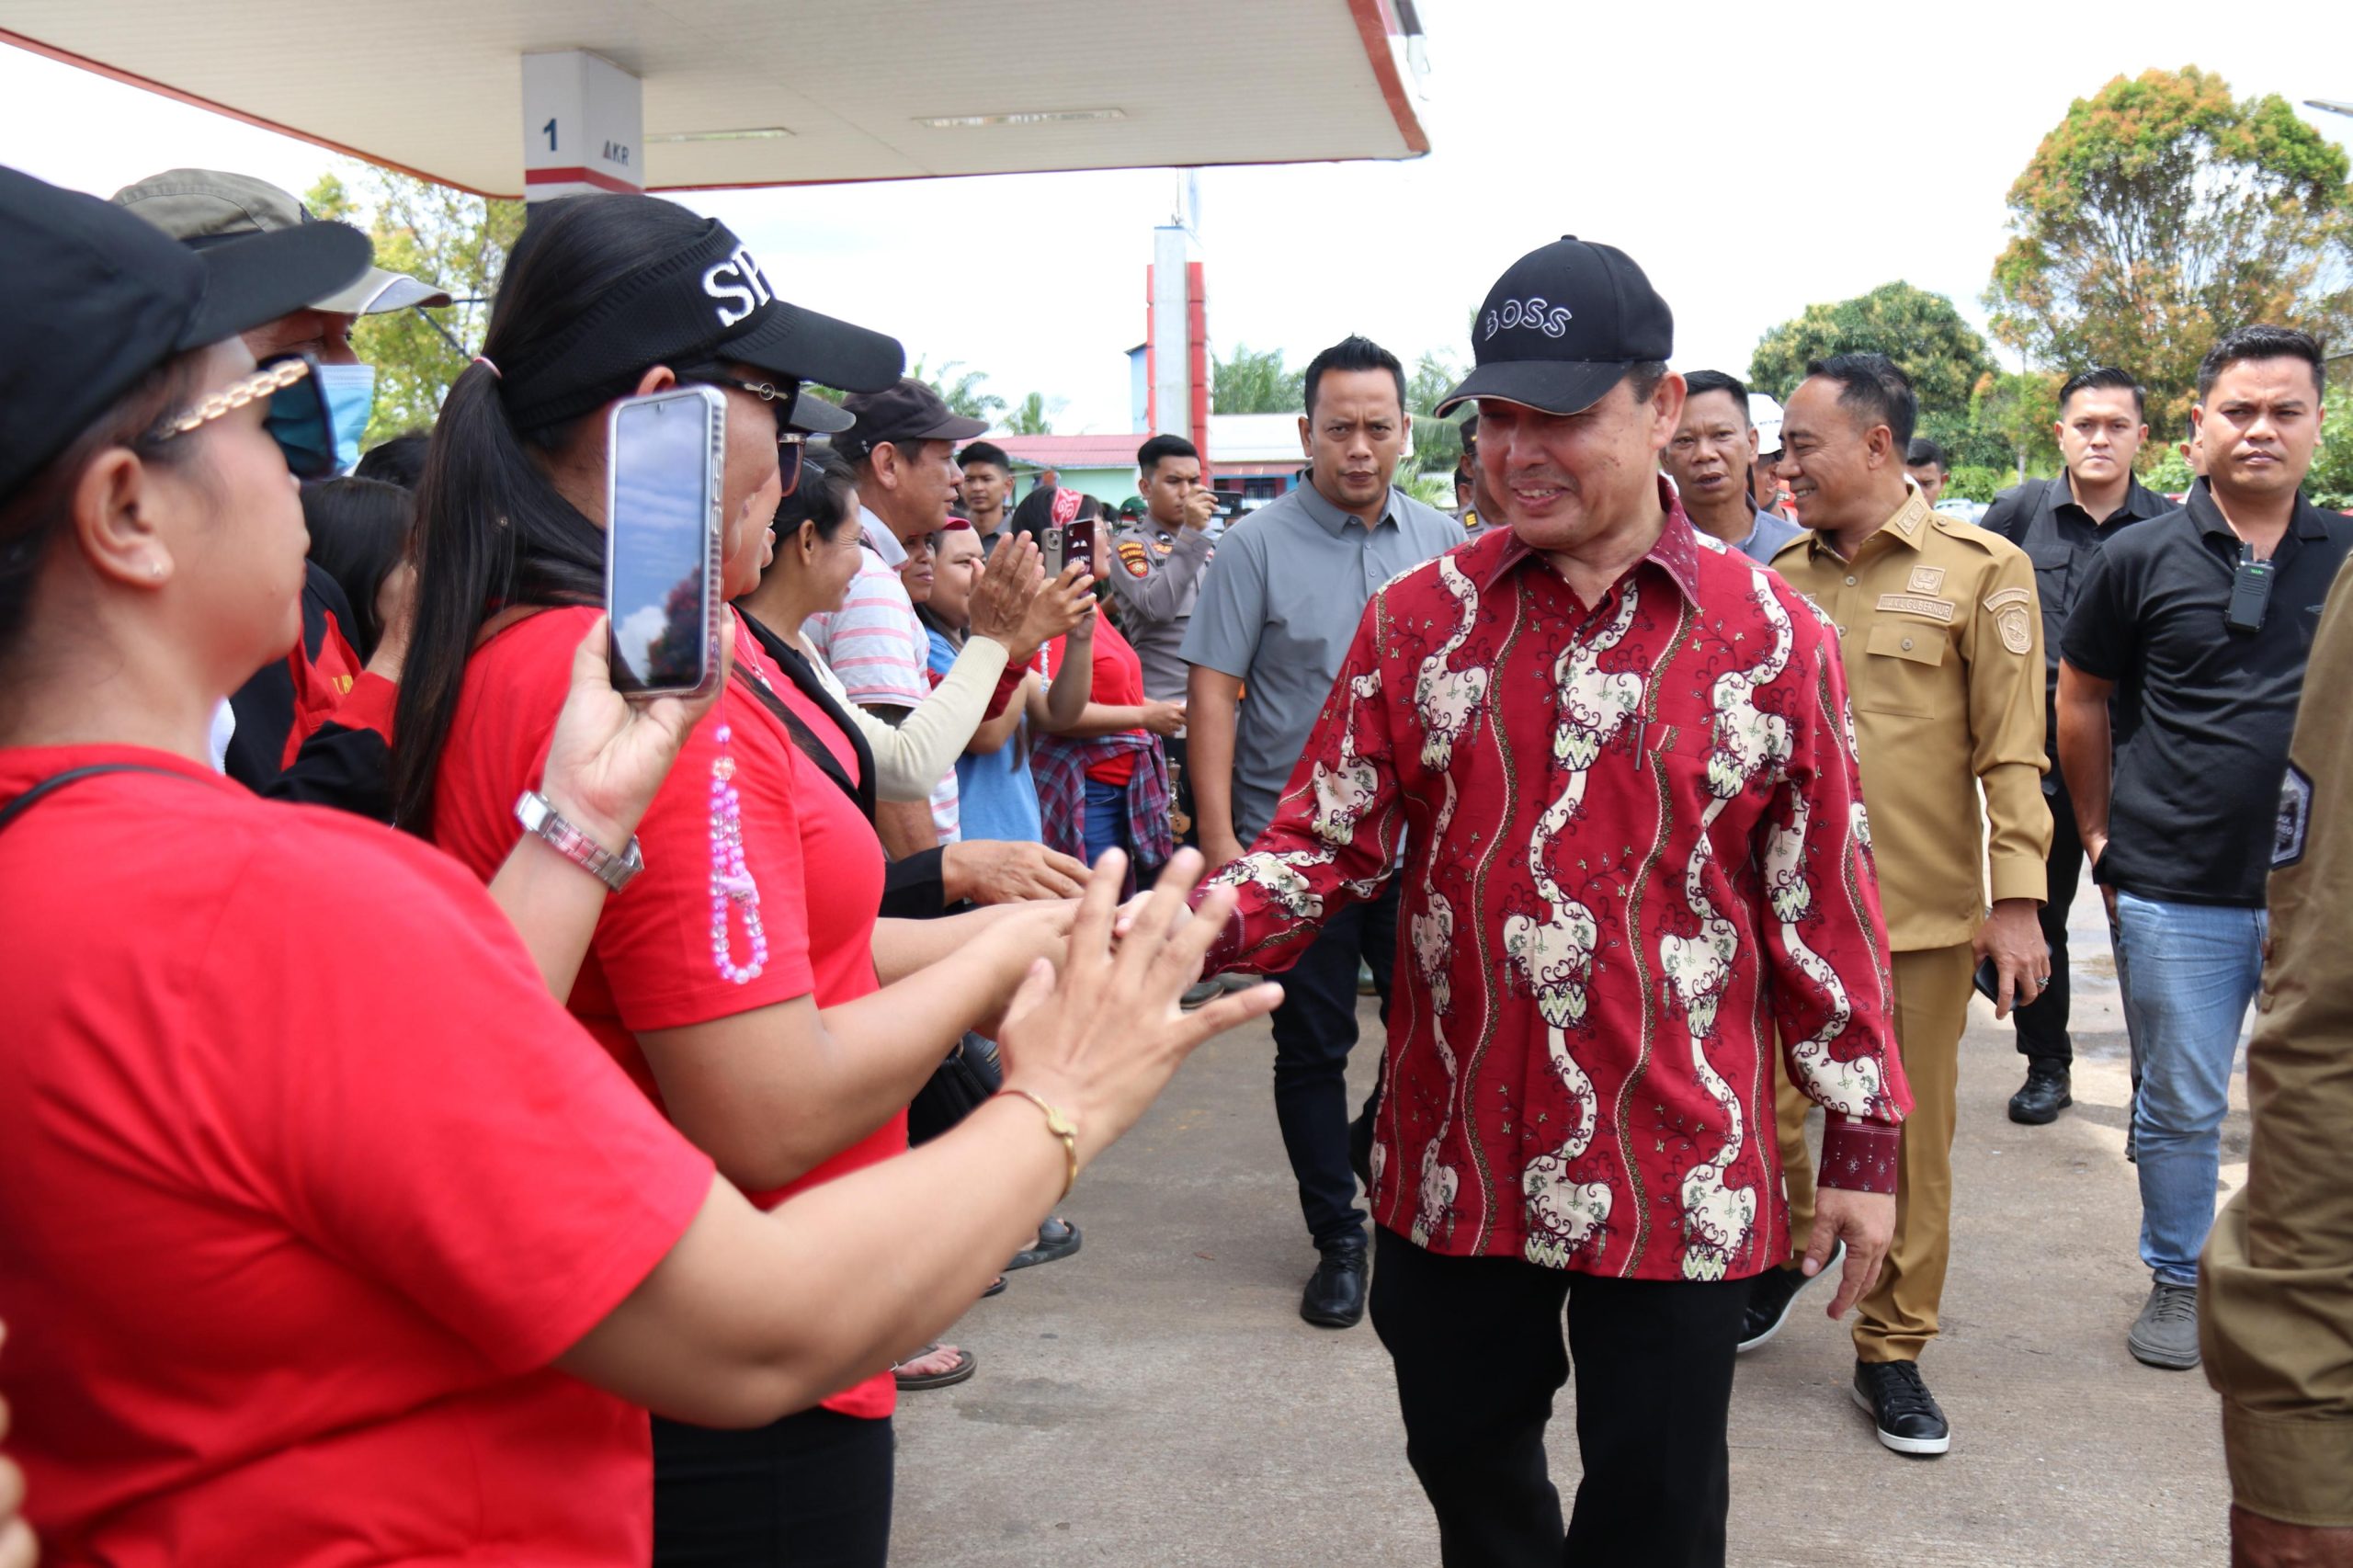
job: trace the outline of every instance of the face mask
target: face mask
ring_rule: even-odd
[[[376,374],[373,366],[356,364],[348,365],[320,365],[316,372],[333,419],[337,468],[347,472],[359,460],[359,444],[372,415]]]

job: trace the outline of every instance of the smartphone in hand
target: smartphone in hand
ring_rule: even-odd
[[[1092,519],[1078,519],[1064,525],[1062,530],[1063,537],[1061,565],[1056,568],[1056,574],[1072,563],[1081,564],[1090,575],[1100,576],[1096,559],[1097,523]]]
[[[725,404],[722,394],[709,386],[682,386],[621,402],[610,415],[608,444],[606,595],[614,688],[633,699],[706,693],[718,677],[717,639],[723,608],[720,578]]]

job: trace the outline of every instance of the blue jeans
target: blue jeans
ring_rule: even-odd
[[[2196,1286],[2199,1256],[2213,1218],[2218,1180],[2220,1126],[2226,1112],[2234,1062],[2247,1010],[2258,989],[2268,918],[2265,910],[2150,901],[2120,891],[2117,900],[2124,1002],[2142,1071],[2134,1108],[2138,1175],[2143,1211],[2140,1254],[2160,1283]]]
[[[1089,778],[1085,781],[1086,809],[1083,835],[1086,860],[1090,867],[1106,852],[1116,847],[1133,853],[1129,841],[1124,790],[1120,786]]]

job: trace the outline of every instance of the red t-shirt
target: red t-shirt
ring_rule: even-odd
[[[637,831],[646,868],[624,892],[608,900],[567,1006],[657,1105],[660,1094],[635,1040],[637,1032],[696,1025],[808,995],[821,1007],[838,1006],[878,989],[870,943],[882,890],[884,857],[871,826],[760,700],[734,680],[691,735]],[[502,630],[472,654],[437,781],[432,838],[485,881],[512,848],[517,796],[540,785],[556,717],[568,689],[573,654],[596,612],[575,608],[540,612]],[[756,884],[768,955],[757,976],[738,982],[721,973],[713,952],[712,780],[721,725],[728,726],[746,869]],[[783,1188],[747,1195],[761,1207],[906,1149],[904,1112]],[[833,733],[831,722],[794,688],[732,616],[738,670],[766,680],[821,737]],[[825,1407],[862,1417],[887,1416],[895,1403],[895,1381],[885,1372],[824,1402]],[[730,903],[725,925],[731,962],[748,967],[755,953],[739,911]]]
[[[499,1561],[613,1568],[647,1560],[651,1537],[650,1458],[644,1413],[551,1367],[666,1256],[709,1193],[711,1164],[661,1120],[547,994],[534,963],[479,883],[426,845],[345,812],[265,801],[199,765],[138,747],[0,750],[0,800],[74,766],[129,760],[186,776],[116,773],[67,786],[0,833],[0,1314],[10,1330],[0,1381],[16,1419],[8,1446],[28,1472],[28,1516],[55,1562],[342,1565]]]
[[[1092,687],[1089,700],[1101,705],[1140,707],[1145,700],[1141,658],[1106,615],[1097,612],[1092,641]],[[1091,780],[1124,788],[1131,781],[1138,759],[1131,754],[1124,754],[1091,764],[1085,775]],[[1066,654],[1066,638],[1056,638],[1049,646],[1047,671],[1060,670]]]

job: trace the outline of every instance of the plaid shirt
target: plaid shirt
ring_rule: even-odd
[[[1270,826],[1220,878],[1243,895],[1211,967],[1287,968],[1328,913],[1403,876],[1397,975],[1371,1167],[1377,1221],[1441,1255],[1513,1256],[1576,1272],[1657,1279],[1744,1278],[1787,1256],[1788,1220],[1775,1135],[1775,1031],[1791,1081],[1828,1110],[1822,1185],[1892,1192],[1899,1124],[1911,1104],[1893,1034],[1886,948],[1835,632],[1779,577],[1697,534],[1663,484],[1665,527],[1651,551],[1590,607],[1510,531],[1500,530],[1398,577],[1377,593]]]
[[[1175,853],[1171,820],[1171,789],[1165,754],[1156,734],[1134,730],[1081,741],[1043,734],[1035,740],[1031,761],[1047,847],[1084,860],[1086,769],[1108,757],[1134,754],[1137,765],[1123,794],[1131,863],[1146,869],[1165,864]]]

